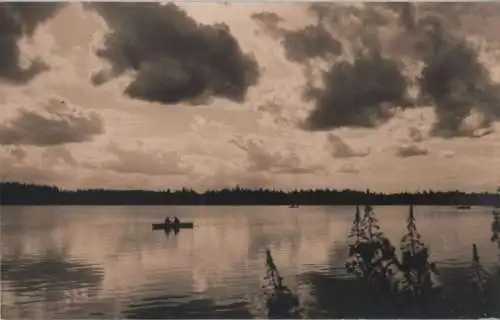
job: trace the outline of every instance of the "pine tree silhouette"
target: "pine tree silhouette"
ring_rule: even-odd
[[[383,234],[380,230],[380,226],[379,226],[377,218],[375,217],[375,213],[371,205],[365,205],[363,218],[362,221],[362,226],[366,233],[367,239],[370,242],[375,242],[381,240]]]
[[[424,244],[421,239],[421,234],[417,230],[414,214],[414,208],[412,204],[410,207],[409,215],[407,219],[407,232],[401,239],[401,244],[400,249],[404,258],[405,255],[413,256],[417,254],[423,250],[426,249]]]
[[[424,291],[430,287],[430,267],[428,259],[428,250],[422,240],[421,234],[417,230],[414,213],[414,208],[412,204],[409,210],[409,214],[407,220],[407,233],[401,238],[400,247],[402,258],[402,267],[408,280],[407,284],[413,286],[412,291],[417,294],[424,294]]]
[[[348,235],[349,247],[349,254],[345,265],[347,272],[354,273],[359,277],[363,276],[366,271],[363,261],[358,249],[362,243],[366,244],[369,240],[362,220],[359,206],[357,204],[353,224],[350,231]]]

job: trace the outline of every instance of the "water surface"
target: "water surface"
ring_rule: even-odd
[[[343,271],[347,251],[347,234],[352,224],[353,207],[302,207],[294,209],[282,207],[181,207],[55,206],[51,207],[1,207],[1,267],[2,318],[160,318],[238,318],[261,317],[265,316],[264,301],[261,287],[265,273],[265,249],[270,248],[287,285],[300,296],[306,317],[357,317],[360,309],[351,295],[356,295],[354,281]],[[468,291],[464,272],[471,262],[471,243],[477,243],[484,268],[494,275],[498,274],[498,248],[490,242],[492,217],[491,209],[478,207],[462,211],[449,207],[416,207],[417,226],[425,242],[430,245],[431,259],[436,261],[448,289],[448,303],[456,307],[464,297],[453,293]],[[382,230],[397,246],[404,233],[407,207],[375,207]],[[196,229],[180,231],[177,235],[151,230],[151,223],[160,222],[167,216],[177,215],[181,221],[193,221]]]

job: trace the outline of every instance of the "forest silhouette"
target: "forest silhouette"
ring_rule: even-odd
[[[201,193],[191,189],[184,188],[177,190],[118,190],[96,189],[63,190],[58,187],[10,182],[0,182],[0,205],[294,205],[359,205],[363,204],[378,205],[443,205],[470,206],[474,205],[489,206],[500,204],[500,194],[494,193],[468,193],[460,191],[435,191],[429,190],[413,193],[406,192],[396,193],[385,193],[344,189],[345,190],[325,189],[303,189],[288,191],[273,189],[249,189],[240,187],[210,190]]]

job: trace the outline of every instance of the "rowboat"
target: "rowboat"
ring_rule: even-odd
[[[183,229],[191,229],[194,227],[194,223],[190,222],[182,222],[180,223],[175,224],[173,223],[168,224],[162,223],[153,223],[152,225],[152,229],[155,230],[164,230]]]

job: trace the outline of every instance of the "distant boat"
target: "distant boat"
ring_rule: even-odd
[[[168,224],[162,223],[153,223],[152,225],[152,229],[155,230],[167,230],[186,229],[190,229],[194,228],[194,223],[192,222],[182,222],[180,223],[175,224],[173,223]]]
[[[472,207],[469,205],[459,205],[455,208],[462,210],[470,209]]]

